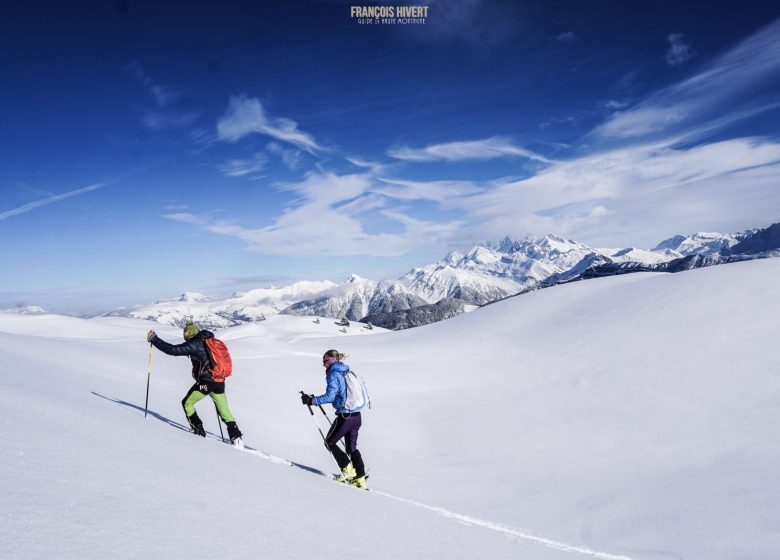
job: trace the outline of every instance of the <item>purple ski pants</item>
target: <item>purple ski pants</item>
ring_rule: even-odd
[[[337,415],[335,420],[331,426],[325,441],[326,445],[333,455],[341,469],[345,468],[351,461],[359,477],[365,476],[365,467],[360,453],[357,447],[358,432],[362,424],[361,414],[358,412],[350,415]],[[344,440],[346,453],[337,446],[337,442],[343,438]]]

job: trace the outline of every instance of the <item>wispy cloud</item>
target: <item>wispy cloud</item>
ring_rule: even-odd
[[[295,170],[299,165],[305,153],[296,148],[286,148],[275,142],[270,142],[266,148],[270,153],[280,158],[283,163],[291,170]]]
[[[430,244],[457,234],[463,221],[435,222],[412,217],[399,206],[393,207],[389,204],[390,198],[379,193],[370,174],[339,175],[331,173],[309,172],[302,182],[284,186],[283,190],[294,194],[296,199],[292,206],[264,227],[246,227],[231,220],[219,220],[191,213],[171,213],[164,216],[168,219],[193,225],[210,232],[243,240],[249,249],[266,254],[296,257],[323,256],[399,256],[416,248],[423,242]],[[403,232],[369,234],[367,226],[372,219],[367,213],[378,210],[384,217],[402,225]]]
[[[157,105],[161,107],[167,106],[181,98],[182,95],[180,91],[172,87],[160,85],[156,85],[149,83],[148,85],[149,93],[154,99]]]
[[[556,42],[567,43],[571,43],[576,41],[577,37],[575,33],[571,31],[566,31],[558,34],[555,38]]]
[[[5,220],[11,217],[29,212],[37,208],[62,201],[67,199],[85,194],[102,188],[111,183],[103,183],[97,183],[78,189],[59,194],[53,195],[46,198],[31,202],[13,209],[2,212],[0,212],[0,221]]]
[[[616,113],[594,131],[593,136],[605,139],[640,139],[662,134],[666,135],[698,127],[710,120],[719,119],[726,113],[756,108],[755,89],[780,77],[780,20],[776,20],[712,62],[693,76],[657,92],[630,108]],[[763,107],[767,110],[775,106],[771,103],[765,103]]]
[[[185,127],[192,125],[200,118],[200,113],[194,112],[182,112],[184,113],[174,112],[148,111],[142,116],[142,123],[151,130],[157,131]]]
[[[683,33],[672,33],[667,36],[667,39],[669,46],[664,57],[667,63],[671,66],[677,66],[687,61],[693,57],[695,53],[690,44],[685,41],[685,37]]]
[[[380,180],[380,185],[372,188],[372,192],[394,199],[405,201],[415,201],[424,200],[438,202],[445,205],[450,201],[483,192],[482,188],[472,182],[464,181],[414,181],[385,178]]]
[[[157,131],[184,127],[189,126],[200,118],[200,113],[190,108],[191,102],[188,96],[179,89],[171,86],[156,84],[140,63],[136,61],[126,67],[142,84],[158,109],[145,111],[141,121],[145,127],[151,130]]]
[[[403,164],[398,162],[390,163],[382,163],[363,159],[359,157],[350,156],[346,156],[345,160],[356,167],[370,171],[374,176],[382,174],[398,165],[402,165]]]
[[[214,134],[206,130],[199,128],[190,131],[189,134],[190,139],[196,144],[203,146],[209,146],[217,141],[217,140]]]
[[[164,107],[178,101],[183,95],[180,89],[155,83],[151,77],[146,71],[140,62],[136,61],[127,66],[126,69],[130,70],[135,76],[144,86],[150,96],[158,107]]]
[[[460,141],[431,145],[424,148],[413,148],[404,146],[388,151],[388,155],[399,160],[415,162],[454,161],[475,160],[487,160],[505,157],[519,157],[545,163],[551,163],[548,159],[537,153],[514,144],[506,138],[496,136],[491,138],[469,141]]]
[[[311,153],[324,150],[311,135],[298,129],[297,123],[287,118],[272,118],[267,115],[263,106],[259,99],[249,97],[245,95],[231,96],[226,112],[219,120],[217,124],[217,134],[219,139],[234,142],[254,133],[262,134],[294,145]]]
[[[630,104],[628,102],[623,100],[609,99],[610,100],[605,100],[599,103],[600,106],[607,111],[615,111],[626,107]]]
[[[477,48],[490,48],[511,39],[525,20],[522,16],[522,9],[516,0],[424,0],[419,3],[430,5],[429,16],[426,25],[412,26],[411,31],[421,40],[428,42],[442,42],[465,41]]]
[[[565,124],[570,126],[574,126],[578,124],[582,117],[581,115],[568,115],[566,116],[558,116],[552,117],[542,122],[538,125],[539,129],[544,130],[552,126],[560,124]]]
[[[225,162],[217,167],[225,176],[238,178],[243,177],[253,179],[257,179],[262,178],[261,172],[267,167],[268,161],[268,157],[262,152],[254,153],[250,158],[244,159],[232,159]]]

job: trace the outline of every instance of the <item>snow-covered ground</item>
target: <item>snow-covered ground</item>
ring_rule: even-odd
[[[143,419],[148,350],[144,335],[152,327],[166,340],[181,341],[179,329],[139,320],[113,317],[88,320],[48,315],[0,315],[2,443],[0,447],[0,538],[3,558],[350,558],[691,559],[767,559],[780,557],[780,438],[780,358],[775,348],[780,322],[780,259],[765,259],[674,274],[632,274],[564,285],[512,298],[443,322],[401,332],[369,331],[356,324],[343,335],[331,320],[284,316],[220,331],[236,362],[227,395],[251,451],[242,452],[220,443],[216,417],[207,399],[198,405],[211,436],[205,441],[185,432],[180,402],[191,382],[188,360],[153,353],[149,418]],[[365,414],[360,444],[370,475],[368,493],[331,483],[318,473],[334,469],[297,391],[321,392],[325,384],[319,357],[331,346],[347,353],[350,366],[366,378],[375,407]]]

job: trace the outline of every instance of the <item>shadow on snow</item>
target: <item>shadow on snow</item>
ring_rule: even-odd
[[[146,410],[148,415],[175,428],[190,433],[193,431],[188,427],[151,410]],[[144,408],[132,403],[119,399],[113,398],[91,391],[92,394],[108,401],[128,407],[140,413],[146,412]],[[329,477],[329,474],[319,469],[285,459],[282,459],[291,466],[292,466],[313,474]],[[255,448],[245,445],[246,450],[259,454],[270,459],[274,459],[274,457]],[[211,432],[206,432],[215,438],[229,445],[233,445]]]

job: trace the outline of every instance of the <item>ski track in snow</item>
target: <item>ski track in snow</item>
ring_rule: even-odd
[[[441,507],[428,505],[414,500],[402,498],[381,491],[371,490],[371,492],[385,497],[436,513],[444,517],[456,520],[467,525],[493,530],[514,538],[539,544],[558,550],[586,555],[605,560],[635,560],[630,557],[593,550],[582,546],[564,543],[530,533],[524,530],[489,521],[483,520],[466,515],[453,512]]]
[[[467,515],[454,512],[438,506],[434,506],[411,499],[404,498],[379,490],[369,489],[370,493],[435,513],[443,517],[457,521],[467,525],[487,529],[501,533],[509,537],[545,546],[552,549],[584,555],[605,560],[639,560],[632,557],[594,550],[583,546],[561,542],[534,534],[522,529],[513,527],[498,523],[480,519]],[[245,445],[244,449],[237,449],[261,458],[274,464],[297,467],[308,472],[331,479],[331,475],[321,470],[299,464],[284,458],[272,455]]]

